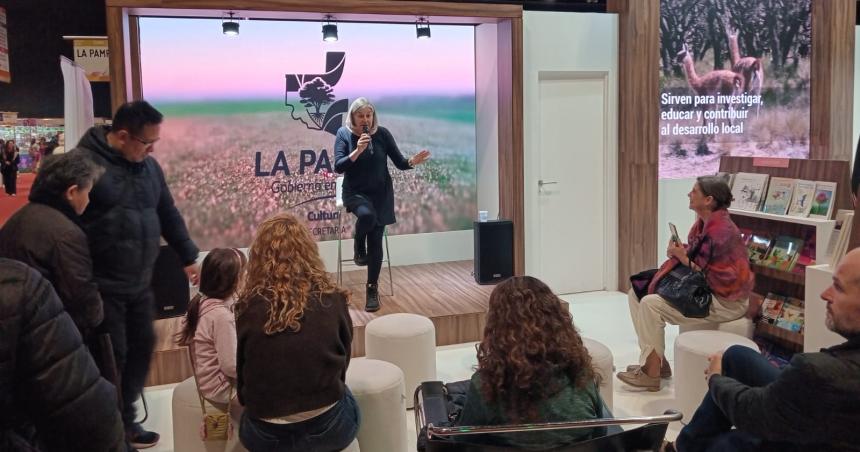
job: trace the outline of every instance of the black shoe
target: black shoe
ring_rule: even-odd
[[[137,449],[144,449],[156,446],[160,439],[160,435],[158,433],[145,430],[139,423],[135,423],[126,427],[126,437],[132,448]]]
[[[355,265],[360,266],[366,266],[368,263],[368,258],[365,243],[367,238],[360,239],[356,238],[354,241],[354,261]]]
[[[378,291],[378,284],[367,284],[366,291],[366,299],[365,312],[377,312],[380,308],[380,301]]]

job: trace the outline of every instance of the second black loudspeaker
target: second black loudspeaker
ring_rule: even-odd
[[[492,284],[513,276],[513,223],[509,220],[494,220],[496,221],[474,222],[474,272],[475,280],[480,284]]]
[[[184,271],[184,267],[178,254],[168,246],[161,246],[159,255],[154,266],[151,286],[155,300],[156,308],[156,318],[160,319],[184,315],[187,309],[190,296],[189,282]]]

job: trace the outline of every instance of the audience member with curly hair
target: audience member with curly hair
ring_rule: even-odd
[[[330,280],[318,253],[317,246],[306,227],[290,214],[280,214],[261,223],[251,247],[245,280],[236,304],[238,339],[237,367],[239,400],[245,407],[240,429],[241,443],[251,451],[272,450],[280,451],[342,450],[352,442],[358,430],[359,412],[356,402],[344,382],[351,352],[352,324],[348,310],[348,293]]]
[[[521,423],[560,422],[603,418],[603,402],[598,391],[598,376],[593,368],[591,358],[572,322],[572,317],[548,286],[536,278],[525,276],[510,278],[496,287],[490,296],[488,316],[483,339],[477,346],[478,358],[477,370],[472,377],[462,413],[458,421],[458,425],[497,425]],[[487,435],[494,444],[526,448],[550,448],[606,434],[604,428],[536,432],[530,433]],[[464,437],[467,442],[475,438]]]

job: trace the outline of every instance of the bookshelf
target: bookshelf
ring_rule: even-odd
[[[851,207],[849,162],[843,161],[792,159],[761,159],[753,157],[722,156],[720,163],[720,172],[736,173],[740,172],[766,174],[770,176],[815,181],[836,182],[837,186],[834,195],[834,213],[839,209],[847,209]],[[754,291],[757,296],[751,297],[749,317],[756,319],[755,335],[792,352],[801,352],[804,348],[806,319],[802,332],[794,332],[760,320],[761,301],[769,292],[805,301],[811,297],[806,288],[807,274],[784,271],[753,263],[751,267],[756,277]],[[822,219],[773,214],[756,211],[748,211],[730,208],[729,212],[734,223],[740,228],[767,235],[773,238],[783,235],[815,241],[814,260],[819,264],[828,263],[827,248],[836,223],[832,218]],[[809,265],[807,271],[814,269],[815,265]],[[804,301],[804,313],[809,311]],[[816,295],[814,302],[820,301]]]

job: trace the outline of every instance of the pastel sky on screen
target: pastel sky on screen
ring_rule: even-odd
[[[146,18],[141,20],[141,54],[144,97],[156,101],[185,101],[215,99],[284,99],[285,74],[321,73],[325,71],[325,52],[346,51],[345,71],[340,81],[334,88],[337,96],[359,96],[436,95],[451,96],[474,95],[474,28],[469,26],[450,26],[432,25],[432,40],[417,40],[414,24],[339,23],[338,27],[340,40],[334,43],[323,42],[320,22],[241,21],[239,37],[229,37],[221,34],[221,20],[205,19]]]

